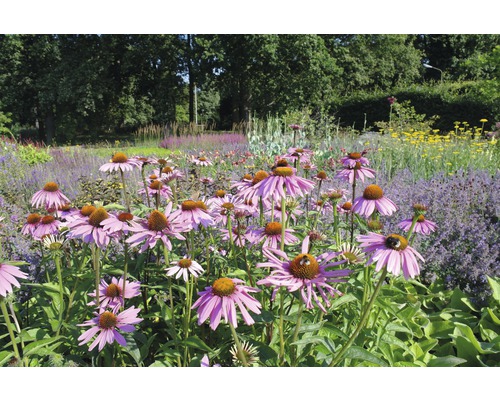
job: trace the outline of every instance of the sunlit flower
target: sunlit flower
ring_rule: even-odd
[[[113,156],[109,162],[102,165],[99,170],[103,172],[112,172],[121,170],[122,172],[131,171],[135,168],[141,168],[142,162],[137,158],[129,158],[122,152],[116,152]]]
[[[88,219],[72,219],[67,225],[69,231],[68,238],[81,238],[86,243],[95,243],[100,248],[106,248],[109,244],[112,237],[113,239],[116,235],[110,231],[104,230],[102,223],[105,220],[109,218],[109,214],[104,207],[98,207],[89,215]]]
[[[145,194],[147,190],[147,195],[154,198],[158,195],[168,200],[172,199],[173,194],[172,193],[172,189],[166,184],[159,180],[155,179],[156,180],[151,180],[147,186],[142,188],[138,189],[137,194]]]
[[[280,160],[270,176],[265,178],[256,185],[256,195],[261,197],[263,199],[274,198],[277,202],[284,198],[288,195],[294,197],[303,197],[311,191],[314,187],[314,182],[310,180],[300,177],[295,174],[295,169],[289,166],[285,160]]]
[[[35,193],[31,199],[31,203],[33,207],[38,208],[42,206],[47,209],[52,208],[57,208],[66,204],[71,201],[59,190],[59,186],[54,182],[49,182],[45,184],[43,189]]]
[[[36,228],[33,233],[34,238],[42,239],[45,235],[56,234],[59,232],[59,227],[61,226],[61,222],[51,215],[47,215],[42,217]]]
[[[367,217],[371,216],[376,209],[381,215],[388,216],[395,212],[397,208],[395,204],[391,200],[384,196],[383,191],[378,185],[370,185],[365,188],[362,196],[355,199],[352,207],[352,211],[362,216]]]
[[[347,242],[343,242],[341,246],[340,257],[345,260],[347,264],[359,264],[364,263],[365,259],[362,253],[361,249],[353,244]]]
[[[98,350],[101,351],[107,343],[112,345],[115,340],[122,346],[126,346],[126,340],[118,331],[118,329],[124,332],[131,332],[135,330],[134,324],[140,323],[143,319],[136,316],[141,311],[133,306],[117,314],[108,310],[106,311],[101,309],[101,313],[95,313],[96,317],[77,326],[91,326],[91,328],[78,337],[80,347],[81,346],[88,342],[93,338],[95,334],[100,333],[89,347],[89,351],[92,351],[98,344]]]
[[[125,281],[125,293],[123,293],[123,287],[124,281],[123,277],[118,278],[112,276],[111,283],[108,284],[103,278],[99,286],[99,306],[102,310],[109,308],[115,313],[122,307],[124,306],[124,299],[129,299],[140,295],[140,287],[141,283],[137,281],[133,282]],[[96,305],[96,301],[94,300],[86,304],[92,306]],[[87,295],[96,298],[95,290]]]
[[[125,235],[129,232],[132,220],[137,223],[140,219],[132,214],[127,212],[122,212],[116,215],[114,214],[109,214],[109,218],[106,219],[101,222],[101,225],[105,231],[118,234],[120,236]]]
[[[282,240],[282,223],[274,221],[266,224],[265,227],[260,227],[253,229],[252,236],[252,244],[262,243],[263,247],[279,248]],[[294,230],[286,227],[284,238],[285,245],[291,245],[299,242],[299,239],[293,234]]]
[[[201,224],[205,228],[215,224],[213,217],[209,213],[206,205],[203,201],[187,200],[182,202],[180,207],[172,213],[172,217],[178,220],[187,227],[188,231],[192,229],[197,230]]]
[[[353,152],[352,152],[347,154],[347,156],[342,157],[340,161],[342,165],[346,167],[355,168],[357,164],[355,163],[359,163],[362,167],[363,166],[369,165],[369,160],[362,155],[365,153]]]
[[[200,365],[200,367],[210,367],[210,362],[209,358],[207,354],[205,354],[202,359]],[[215,364],[211,367],[221,367],[220,364]]]
[[[196,165],[203,166],[208,166],[213,165],[213,162],[206,157],[205,156],[201,156],[195,157],[196,156],[191,156],[191,162]]]
[[[252,297],[249,293],[255,293],[260,291],[260,289],[242,285],[243,281],[239,279],[223,277],[215,280],[212,286],[205,287],[205,290],[198,293],[199,299],[193,304],[192,309],[198,308],[198,326],[210,317],[210,326],[212,330],[216,329],[222,318],[234,327],[237,328],[236,305],[237,305],[243,317],[244,322],[248,325],[252,325],[255,322],[247,310],[247,308],[255,314],[261,314],[261,306],[260,302]]]
[[[236,344],[233,345],[230,350],[230,354],[232,355],[233,364],[237,366],[241,366],[247,364],[248,366],[259,363],[259,353],[257,348],[253,345],[246,341],[243,341],[241,344],[243,354],[245,361],[241,359],[241,357],[238,351]]]
[[[360,179],[363,183],[365,178],[375,178],[375,171],[370,168],[362,166],[358,161],[354,167],[345,167],[336,174],[335,177],[341,180],[349,182],[352,185],[355,179]]]
[[[366,264],[376,263],[375,271],[379,271],[386,265],[388,271],[395,275],[399,275],[402,268],[405,279],[413,278],[420,274],[420,268],[417,261],[417,257],[423,262],[424,260],[418,252],[408,245],[407,239],[397,234],[391,234],[387,236],[372,232],[370,232],[366,235],[360,235],[356,238],[364,252],[371,257]]]
[[[193,275],[197,279],[204,271],[200,264],[188,257],[184,256],[183,258],[177,261],[173,261],[170,263],[171,267],[166,268],[167,276],[171,276],[175,275],[175,278],[178,279],[182,276],[186,283],[189,279],[189,275]]]
[[[8,293],[13,293],[13,286],[20,288],[20,284],[16,278],[21,278],[25,279],[29,276],[20,270],[19,267],[2,263],[0,263],[0,296],[6,297]]]
[[[186,228],[183,221],[181,220],[171,212],[172,207],[172,203],[168,203],[163,214],[160,210],[153,210],[147,219],[142,219],[137,222],[131,221],[129,230],[135,233],[125,241],[133,247],[143,243],[139,251],[141,253],[145,251],[149,248],[153,249],[159,240],[166,246],[169,251],[173,249],[169,238],[174,237],[180,240],[185,240],[184,236],[181,235],[180,232],[185,232]]]
[[[22,235],[28,235],[33,236],[35,231],[39,224],[42,218],[41,214],[36,213],[32,213],[27,216],[26,221],[21,230]]]
[[[412,232],[418,233],[424,235],[429,235],[436,230],[437,224],[432,221],[426,219],[423,215],[419,215]],[[398,227],[407,232],[408,232],[411,227],[413,222],[413,218],[405,219],[398,224]]]
[[[342,295],[340,291],[332,286],[333,283],[346,282],[346,279],[352,271],[347,269],[343,270],[331,270],[330,268],[346,262],[345,260],[330,262],[334,258],[339,256],[340,252],[326,252],[316,257],[309,253],[309,245],[310,239],[307,235],[302,242],[301,253],[292,259],[289,259],[286,253],[280,250],[271,248],[266,248],[262,251],[269,261],[257,264],[257,267],[266,267],[272,269],[271,274],[256,283],[268,286],[286,287],[290,293],[300,289],[301,297],[308,309],[312,309],[314,306],[313,301],[323,312],[327,312],[325,307],[330,307],[330,297]]]

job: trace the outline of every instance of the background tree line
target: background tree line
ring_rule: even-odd
[[[30,133],[35,140],[62,143],[84,141],[104,135],[108,137],[125,137],[142,125],[178,122],[210,123],[218,129],[231,129],[234,123],[294,111],[308,110],[311,115],[326,115],[340,119],[340,123],[360,129],[387,116],[387,96],[393,95],[400,99],[411,99],[417,111],[431,115],[440,113],[443,127],[452,119],[499,118],[500,35],[301,35],[297,34],[271,35],[242,34],[238,35],[88,35],[0,35],[0,132],[9,130],[15,134]],[[440,70],[423,68],[425,62]]]

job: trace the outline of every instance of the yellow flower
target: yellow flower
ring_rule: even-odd
[[[486,123],[484,122],[488,122],[488,120],[484,118],[482,118],[482,120],[481,118],[479,122]]]

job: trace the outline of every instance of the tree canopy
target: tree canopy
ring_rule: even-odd
[[[340,100],[360,92],[388,91],[441,78],[438,71],[422,68],[425,61],[442,70],[449,81],[480,80],[485,83],[485,93],[497,82],[499,66],[497,58],[500,35],[341,35],[267,34],[109,35],[76,34],[70,35],[0,35],[0,129],[38,130],[38,139],[51,143],[54,139],[61,143],[86,135],[126,133],[146,124],[164,124],[176,121],[210,121],[228,130],[234,122],[246,121],[252,116],[260,117],[304,109],[331,112]]]

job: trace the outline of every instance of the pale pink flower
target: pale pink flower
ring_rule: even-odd
[[[131,171],[135,168],[142,168],[142,162],[137,158],[128,158],[125,154],[121,152],[116,152],[113,156],[111,160],[107,163],[103,164],[99,169],[100,171],[105,172],[116,172],[120,170],[121,172]]]
[[[391,200],[384,196],[383,191],[378,185],[370,185],[365,188],[362,196],[355,199],[352,206],[352,212],[356,213],[367,218],[371,216],[376,209],[381,215],[388,216],[393,214],[397,209],[396,205]]]
[[[45,184],[43,189],[35,193],[31,199],[31,203],[33,207],[38,208],[42,206],[47,209],[52,208],[57,208],[66,204],[71,201],[59,190],[59,186],[54,182],[49,182]]]
[[[19,267],[2,263],[0,263],[0,296],[6,297],[8,293],[13,293],[13,285],[19,289],[20,285],[16,278],[27,279],[28,275],[20,270]]]

